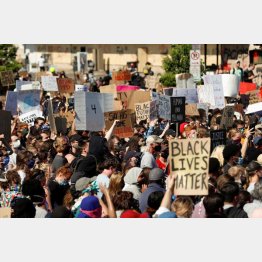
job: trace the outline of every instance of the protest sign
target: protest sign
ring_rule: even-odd
[[[149,120],[152,121],[156,119],[158,119],[158,100],[153,100],[155,101],[151,101],[150,104],[150,113]]]
[[[170,173],[175,175],[176,179],[175,182],[174,195],[208,195],[208,178],[209,166],[210,144],[210,138],[200,138],[198,139],[174,139],[169,141]]]
[[[254,83],[240,82],[239,89],[239,93],[240,95],[245,94],[250,91],[253,91],[257,89],[256,84]]]
[[[260,103],[257,103],[249,105],[248,106],[246,110],[245,114],[250,114],[260,112],[262,112],[262,102],[258,102]]]
[[[73,79],[67,78],[57,78],[58,91],[61,93],[73,93],[75,89],[75,87]]]
[[[184,73],[180,74],[177,74],[176,77],[176,87],[179,88],[190,88],[195,87],[194,79],[192,74],[188,73]]]
[[[30,90],[26,91],[19,91],[17,97],[17,103],[20,113],[23,114],[32,111],[36,110],[40,110],[40,90]]]
[[[11,121],[12,117],[11,112],[3,110],[0,110],[0,134],[4,134],[5,139],[8,143],[10,141],[11,135]]]
[[[173,89],[175,88],[171,87],[169,88],[163,88],[164,94],[164,95],[168,96],[172,96],[173,94]]]
[[[197,108],[197,104],[187,104],[185,107],[185,115],[188,116],[198,116],[200,115],[198,110]]]
[[[172,123],[177,122],[184,122],[185,120],[185,97],[171,97],[170,103],[171,107],[171,121]]]
[[[204,77],[204,81],[205,91],[210,90],[212,90],[212,93],[209,92],[209,96],[212,95],[212,96],[209,101],[212,102],[210,108],[213,109],[217,108],[222,109],[225,107],[224,93],[223,89],[222,80],[222,76],[220,75],[205,75]],[[199,102],[204,103],[206,102],[209,103],[208,101],[200,101],[199,99]]]
[[[108,93],[104,93],[100,95],[103,97],[103,112],[107,112],[114,111],[114,94]]]
[[[45,91],[54,92],[58,91],[57,78],[57,76],[41,76],[41,80],[43,88]]]
[[[114,98],[118,98],[117,97],[116,85],[114,84],[111,85],[101,86],[100,87],[100,93],[112,93],[114,94]]]
[[[87,92],[89,89],[89,87],[85,85],[75,85],[75,91],[83,91]]]
[[[117,111],[109,112],[104,114],[105,118],[105,119],[106,128],[108,131],[113,124],[115,120],[119,120],[115,126],[113,134],[118,136],[121,138],[133,137],[133,133],[131,117],[133,111],[131,110],[120,110],[122,111]]]
[[[147,120],[149,119],[150,111],[150,100],[149,102],[141,103],[136,103],[135,105],[136,121],[138,123],[142,120]]]
[[[132,91],[140,89],[140,87],[138,86],[124,85],[119,85],[116,87],[118,93],[119,92],[123,92]]]
[[[21,89],[23,85],[27,85],[32,83],[32,81],[28,81],[16,80],[16,91],[21,91]]]
[[[53,106],[52,101],[53,100],[49,99],[48,104],[48,119],[50,126],[51,131],[56,134],[57,134],[56,124],[55,122],[55,118],[53,112]]]
[[[64,117],[62,117],[58,116],[60,117],[55,117],[55,124],[57,133],[60,134],[65,135],[67,132],[67,119]]]
[[[0,210],[0,218],[11,218],[11,207],[1,207]]]
[[[223,111],[222,117],[221,119],[220,128],[225,129],[231,127],[232,127],[234,120],[233,121],[234,113],[234,106],[226,106]]]
[[[19,120],[24,123],[26,123],[31,126],[33,126],[34,122],[37,117],[43,117],[42,112],[38,110],[34,110],[23,114],[19,116]]]
[[[76,125],[76,130],[101,131],[104,127],[104,112],[103,114],[104,102],[103,97],[100,93],[96,93],[79,91],[75,93],[74,99],[75,103],[75,107],[76,117],[75,121]]]
[[[17,115],[17,92],[11,91],[7,91],[6,100],[5,109],[6,111],[10,111],[12,114],[13,115]]]
[[[216,130],[210,131],[211,145],[211,153],[214,149],[214,148],[220,145],[226,145],[226,130],[224,129],[219,129],[221,130]]]
[[[198,98],[197,89],[195,88],[173,88],[173,91],[172,96],[175,97],[185,97],[186,99],[186,103],[190,104],[197,103],[198,103]]]
[[[4,71],[0,72],[1,85],[4,86],[8,86],[13,85],[15,84],[14,80],[14,76],[12,71]]]
[[[130,81],[131,79],[131,74],[130,72],[126,70],[127,71],[123,71],[113,72],[112,75],[112,80],[115,81]]]
[[[34,78],[35,76],[35,81],[41,81],[42,76],[52,76],[50,72],[36,72]]]
[[[161,118],[167,120],[171,120],[171,108],[170,97],[168,96],[163,95],[159,95],[158,104],[158,112],[159,118]]]
[[[159,77],[157,76],[151,76],[147,75],[145,79],[145,84],[147,88],[153,90],[151,89],[156,89],[157,87],[157,85],[159,81]]]
[[[159,98],[160,94],[156,92],[152,92],[151,90],[150,96],[152,101],[159,100]]]
[[[261,90],[256,90],[252,91],[249,91],[245,93],[249,96],[249,104],[253,104],[257,103],[262,102],[260,91]]]
[[[239,83],[240,85],[239,77],[237,75],[229,74],[221,74],[224,97],[236,97],[238,95],[239,89]]]
[[[32,81],[34,82],[30,82],[30,84],[23,84],[21,85],[19,90],[16,91],[20,91],[35,90],[40,90],[40,82],[38,81]]]

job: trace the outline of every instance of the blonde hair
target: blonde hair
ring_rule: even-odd
[[[239,180],[241,176],[246,176],[247,172],[246,174],[246,169],[244,167],[240,166],[234,166],[230,168],[229,167],[228,174],[231,176],[235,178],[235,180]]]
[[[223,151],[225,147],[225,145],[220,145],[214,148],[212,153],[210,157],[213,158],[217,158],[219,160],[220,166],[221,168],[224,164],[224,162]]]
[[[115,172],[117,173],[113,173],[110,178],[109,188],[108,188],[111,198],[113,198],[118,192],[122,191],[123,187],[124,187],[124,183],[123,174],[120,172]]]
[[[237,135],[235,134],[239,134],[237,133],[241,134],[237,129],[233,128],[234,129],[230,129],[228,133],[228,139],[231,139]]]
[[[186,218],[190,218],[192,215],[194,209],[194,205],[192,200],[190,197],[186,196],[179,196],[172,204],[171,209],[176,213],[177,217]]]

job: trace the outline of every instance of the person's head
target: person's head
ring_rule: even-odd
[[[109,139],[108,144],[109,151],[114,153],[115,154],[117,152],[119,152],[120,148],[119,149],[120,138],[117,136],[114,135]]]
[[[115,195],[112,199],[113,204],[115,208],[115,210],[127,210],[132,209],[136,207],[135,201],[133,197],[133,193],[128,191],[120,191],[115,194]]]
[[[147,203],[148,207],[147,212],[151,214],[152,215],[158,210],[161,204],[162,200],[164,196],[164,193],[161,191],[157,191],[153,192],[149,195]]]
[[[223,212],[224,200],[224,196],[219,193],[214,193],[204,197],[203,204],[205,208],[206,213],[206,217],[211,217],[215,214],[217,213],[221,213]]]
[[[247,173],[249,178],[249,182],[255,183],[255,182],[259,181],[260,177],[262,177],[262,169],[261,165],[257,162],[256,161],[252,161],[247,165],[246,170]]]
[[[153,153],[160,152],[161,150],[161,144],[163,141],[164,140],[155,135],[150,135],[152,136],[149,136],[146,140],[147,151],[153,154]]]
[[[256,182],[258,183],[255,183],[253,191],[252,190],[251,195],[253,198],[254,199],[259,201],[262,202],[262,183],[260,182]]]
[[[235,120],[232,127],[236,129],[233,131],[237,132],[236,131],[241,133],[242,134],[244,133],[245,129],[245,122],[241,120]]]
[[[220,174],[220,164],[218,159],[216,158],[210,157],[209,160],[209,176],[216,177],[218,177]]]
[[[226,145],[223,151],[223,157],[226,163],[230,163],[232,165],[236,165],[238,162],[239,156],[240,158],[241,150],[240,152],[241,147],[235,144],[228,144],[230,145]]]
[[[42,141],[48,141],[50,138],[50,132],[48,131],[42,131],[40,134]]]
[[[61,153],[66,154],[68,150],[68,146],[69,147],[67,138],[64,136],[59,136],[61,137],[57,137],[53,145],[57,153]]]
[[[234,166],[230,168],[229,167],[228,174],[233,177],[235,182],[241,185],[242,183],[243,178],[247,177],[246,176],[246,169],[244,167],[237,165],[238,166]]]
[[[111,197],[112,198],[114,197],[116,193],[121,191],[123,189],[124,185],[124,183],[123,174],[119,172],[116,172],[112,174],[110,178],[110,181],[108,190]]]
[[[81,155],[86,156],[88,155],[89,151],[89,146],[90,142],[88,141],[84,141],[78,144],[77,142],[78,146],[78,147],[81,151]]]
[[[82,137],[80,135],[76,134],[74,135],[72,135],[69,140],[70,144],[71,147],[75,149],[78,149],[79,147],[79,145],[82,141]]]
[[[194,205],[192,199],[188,196],[178,196],[175,200],[171,205],[171,210],[176,213],[177,217],[180,218],[190,218],[192,215],[194,209]]]
[[[26,198],[21,198],[15,197],[11,202],[11,208],[12,212],[11,213],[11,218],[34,218],[36,214],[36,210],[35,207],[30,199]]]
[[[250,63],[249,66],[249,70],[253,70],[252,71],[255,69],[255,65],[252,63]]]
[[[164,182],[165,174],[163,170],[159,168],[152,168],[154,169],[150,170],[149,175],[149,183],[155,183],[159,184],[163,186],[164,184]]]
[[[238,202],[239,198],[239,194],[240,190],[238,184],[235,182],[229,182],[225,184],[224,184],[220,191],[224,198],[224,203],[228,203],[232,204],[236,206]]]
[[[176,137],[176,132],[172,129],[168,129],[165,133],[165,139],[169,141],[170,140]]]
[[[236,61],[235,66],[237,68],[241,67],[240,66],[240,61]]]
[[[13,150],[14,150],[18,149],[21,145],[21,142],[18,136],[13,135],[12,137],[11,135],[11,145]]]
[[[61,167],[56,171],[55,178],[56,182],[57,182],[61,185],[63,185],[67,183],[67,181],[69,181],[72,175],[72,173],[68,167],[63,166]]]
[[[234,178],[228,174],[226,174],[219,176],[217,179],[217,187],[218,191],[221,191],[222,187],[227,183],[230,182],[234,182]]]
[[[9,184],[11,185],[9,186],[16,186],[21,184],[21,178],[17,172],[18,171],[13,170],[9,170],[8,172],[7,170],[6,177],[7,179]]]
[[[243,208],[245,204],[250,203],[252,200],[251,194],[247,191],[245,190],[241,190],[239,194],[238,206],[239,208]]]
[[[228,133],[228,139],[234,144],[239,144],[241,143],[242,133],[236,129],[230,129]]]
[[[39,117],[37,117],[34,122],[34,126],[37,128],[39,128],[44,124],[45,120],[43,118]]]
[[[83,199],[80,205],[80,212],[77,217],[80,218],[101,218],[102,214],[102,208],[100,204],[99,199],[95,196],[91,195],[84,198]]]
[[[111,176],[116,170],[119,165],[118,160],[117,162],[116,158],[107,158],[102,164],[101,162],[100,169],[102,170],[106,170],[108,175]]]
[[[164,161],[167,161],[169,154],[168,149],[164,149],[163,151],[162,149],[159,155],[159,157],[163,158]]]

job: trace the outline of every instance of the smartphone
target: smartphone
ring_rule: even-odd
[[[249,130],[253,128],[255,128],[256,124],[257,123],[253,123],[249,125]]]

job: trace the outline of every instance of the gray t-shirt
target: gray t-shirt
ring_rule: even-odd
[[[52,163],[52,173],[56,173],[56,172],[59,168],[63,166],[67,163],[67,159],[65,157],[58,155],[56,155]]]
[[[142,157],[140,167],[143,168],[147,167],[153,169],[153,168],[157,168],[158,167],[156,161],[154,157],[151,153],[147,152],[145,152]]]

